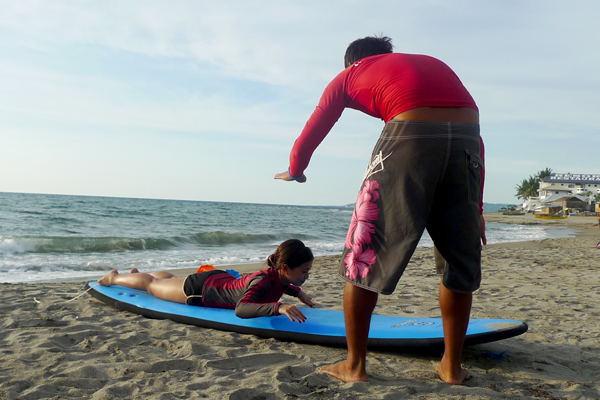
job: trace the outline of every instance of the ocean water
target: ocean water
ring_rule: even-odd
[[[32,282],[68,278],[93,279],[112,269],[127,270],[135,267],[142,271],[193,268],[203,264],[219,266],[264,262],[282,241],[291,238],[301,239],[311,248],[316,256],[341,254],[353,210],[347,207],[277,205],[120,198],[8,193],[0,193],[0,283]],[[573,232],[565,228],[487,223],[487,235],[489,243],[573,236]],[[420,242],[419,247],[433,247],[431,240],[426,233]]]

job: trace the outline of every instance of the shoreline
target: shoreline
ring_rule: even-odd
[[[532,398],[563,399],[600,398],[600,295],[600,251],[593,248],[600,239],[597,217],[571,217],[561,221],[531,220],[541,224],[564,225],[574,229],[575,237],[486,245],[482,252],[483,283],[474,296],[471,318],[501,318],[525,321],[530,331],[516,338],[466,347],[463,354],[463,363],[470,376],[461,387],[441,383],[434,369],[441,357],[439,350],[369,351],[367,361],[370,382],[345,384],[317,371],[321,366],[343,360],[347,354],[345,349],[281,341],[146,318],[110,307],[86,294],[69,302],[85,290],[83,282],[0,284],[0,399],[42,399],[53,398],[90,399],[143,398],[150,399],[179,398],[239,399],[324,398],[482,398],[498,400],[506,398]],[[432,249],[417,249],[393,295],[380,297],[374,313],[424,317],[439,317],[438,293],[439,277],[435,272]],[[317,257],[310,279],[302,286],[319,308],[342,310],[344,281],[336,275],[340,256]],[[488,222],[514,221],[526,216],[485,216]],[[284,303],[297,304],[293,298],[283,298]],[[265,264],[251,264],[248,268],[261,267]]]
[[[548,220],[535,218],[532,214],[528,214],[521,216],[509,216],[494,212],[495,213],[484,213],[484,217],[486,222],[493,222],[505,224],[530,225],[539,225],[565,227],[575,230],[578,237],[589,237],[592,243],[597,236],[596,241],[591,245],[595,246],[600,240],[600,235],[594,236],[595,231],[587,228],[595,227],[599,233],[597,218],[592,216],[582,217],[570,217],[564,220]],[[250,273],[267,268],[266,263],[248,263],[246,264],[237,264],[216,266],[217,269],[234,269],[242,274]],[[539,243],[550,240],[560,240],[569,238],[559,238],[557,239],[543,239],[526,241],[506,242],[491,244],[483,246],[493,248],[497,247],[504,248],[517,248],[523,246],[522,243],[530,243],[524,246],[539,246]],[[31,282],[20,282],[27,284],[37,284],[67,282],[89,282],[101,278],[104,274],[99,275],[88,279],[77,278],[67,279],[53,279]],[[186,276],[196,272],[197,268],[184,268],[170,269],[167,271],[177,276]],[[335,255],[329,255],[327,256],[317,256],[316,259],[324,258],[326,260],[339,257]],[[426,251],[429,249],[418,249]],[[120,271],[121,274],[126,271]]]
[[[504,215],[497,213],[484,213],[484,217],[486,222],[494,222],[507,224],[536,225],[563,227],[575,230],[575,237],[569,238],[546,239],[518,242],[506,242],[487,245],[483,248],[509,248],[532,247],[539,247],[543,243],[550,243],[553,241],[563,241],[575,244],[580,243],[585,246],[594,247],[600,242],[600,230],[598,226],[598,217],[592,216],[581,217],[575,216],[571,216],[565,219],[557,220],[551,220],[535,218],[532,214],[528,214],[521,216]]]
[[[535,225],[540,225],[563,226],[569,227],[584,226],[594,226],[598,228],[598,216],[570,216],[565,219],[552,220],[546,219],[536,218],[530,213],[523,215],[504,215],[497,212],[491,213],[483,213],[486,222],[494,222],[510,224]]]

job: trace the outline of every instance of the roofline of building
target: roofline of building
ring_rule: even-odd
[[[588,184],[592,183],[596,184],[600,184],[600,174],[582,174],[560,173],[554,173],[550,176],[539,180],[546,183],[573,183]]]

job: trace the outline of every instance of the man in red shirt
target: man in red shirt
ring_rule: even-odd
[[[444,63],[430,56],[393,53],[391,41],[388,37],[367,37],[350,43],[345,56],[345,69],[330,82],[291,152],[288,171],[275,175],[276,180],[306,182],[304,172],[314,151],[335,124],[347,106],[383,120],[386,124],[374,150],[363,180],[346,241],[339,275],[347,281],[344,290],[344,306],[348,352],[347,361],[323,367],[321,371],[347,382],[368,380],[366,369],[366,356],[370,320],[379,295],[393,292],[423,233],[426,228],[446,263],[439,294],[444,328],[445,352],[438,370],[441,379],[452,384],[461,384],[467,375],[461,364],[462,351],[470,314],[473,292],[479,288],[481,277],[481,242],[485,243],[485,224],[481,214],[483,175],[483,143],[479,134],[479,112],[474,100],[453,71]]]

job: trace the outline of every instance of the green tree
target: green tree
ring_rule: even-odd
[[[550,168],[546,168],[543,170],[538,172],[536,176],[538,179],[538,181],[549,177],[552,175],[552,169]]]
[[[528,189],[527,188],[527,180],[525,179],[520,183],[522,184],[517,184],[516,188],[517,194],[516,192],[516,197],[519,199],[527,197],[525,195],[525,194]]]
[[[598,192],[594,197],[594,201],[597,203],[600,203],[600,192]]]
[[[525,179],[519,184],[516,187],[517,192],[516,197],[520,199],[522,198],[526,199],[532,197],[537,197],[539,189],[540,184],[540,180],[550,177],[552,174],[552,168],[545,168],[545,169],[532,176],[527,179]]]
[[[524,179],[520,184],[516,186],[517,193],[516,195],[518,199],[525,198],[535,197],[538,195],[539,185],[539,180],[534,176],[530,176],[529,179]]]

